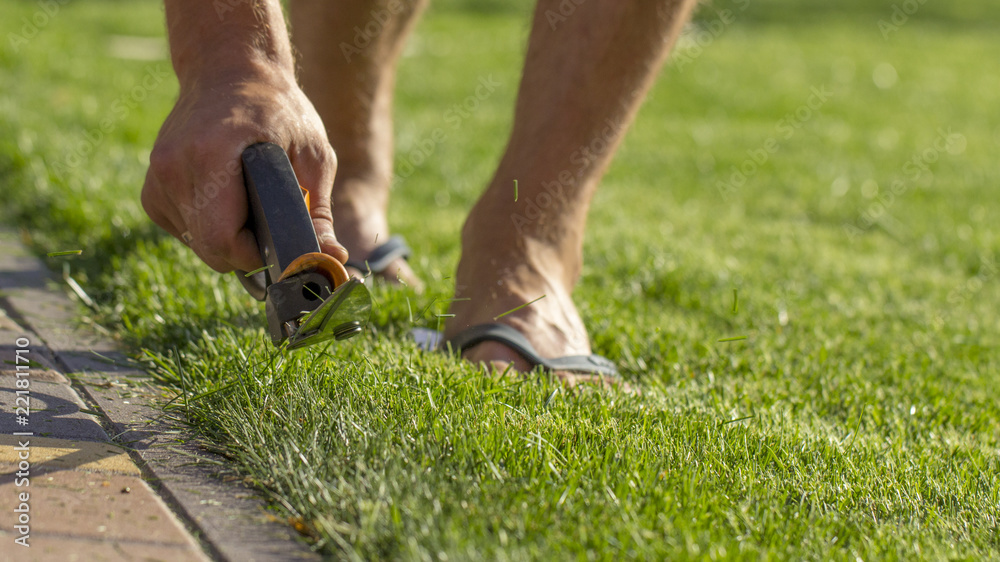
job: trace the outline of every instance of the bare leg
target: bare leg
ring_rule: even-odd
[[[292,0],[290,14],[293,44],[299,52],[301,85],[323,119],[329,139],[338,157],[338,169],[332,196],[334,223],[337,238],[348,250],[353,258],[363,259],[378,245],[388,240],[389,232],[386,215],[389,199],[393,159],[392,100],[397,62],[406,38],[427,2],[422,0],[396,2],[388,0]],[[398,278],[407,284],[419,287],[420,282],[401,258],[385,274],[390,281]]]
[[[544,357],[591,353],[587,333],[570,296],[582,268],[582,248],[586,216],[591,198],[615,150],[692,8],[696,0],[668,0],[657,2],[587,1],[563,19],[558,19],[560,0],[540,0],[537,6],[515,112],[515,120],[509,143],[491,184],[470,213],[463,230],[462,256],[456,276],[456,298],[450,309],[455,316],[446,324],[446,338],[469,326],[493,321],[498,315],[545,295],[542,300],[497,320],[520,330]],[[511,362],[521,371],[529,366],[519,354],[499,343],[485,342],[464,352],[468,360],[494,363],[499,369]],[[515,203],[513,181],[518,179],[518,197]]]

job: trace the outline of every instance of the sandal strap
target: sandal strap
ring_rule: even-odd
[[[523,356],[533,366],[540,366],[550,371],[568,371],[609,376],[618,376],[618,370],[613,362],[601,355],[576,355],[549,359],[541,357],[526,337],[511,326],[497,323],[490,323],[472,326],[439,345],[445,349],[450,348],[453,353],[460,353],[464,349],[470,348],[485,341],[495,341],[511,348]]]
[[[412,254],[412,250],[408,245],[403,237],[399,235],[394,235],[387,242],[377,247],[364,260],[349,259],[345,265],[359,270],[364,273],[370,272],[378,274],[386,271],[391,263],[399,258],[407,259]]]

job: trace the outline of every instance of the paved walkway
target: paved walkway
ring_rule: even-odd
[[[69,299],[43,264],[26,250],[14,233],[0,231],[0,560],[63,561],[137,560],[190,561],[219,560],[308,560],[317,558],[291,529],[268,516],[256,491],[246,487],[237,475],[227,473],[224,463],[196,446],[184,430],[167,422],[155,404],[163,394],[107,340],[79,327],[80,308]]]

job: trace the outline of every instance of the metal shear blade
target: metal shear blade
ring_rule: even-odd
[[[298,328],[288,337],[288,349],[294,349],[331,340],[341,340],[349,338],[361,332],[363,328],[361,319],[365,320],[369,317],[372,305],[369,291],[359,279],[352,278],[339,287],[317,308],[300,318]]]

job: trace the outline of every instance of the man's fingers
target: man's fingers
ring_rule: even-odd
[[[230,254],[230,261],[231,269],[236,269],[246,271],[253,271],[264,265],[260,255],[255,235],[249,229],[243,228],[235,235],[235,241]]]
[[[206,238],[203,234],[196,216],[189,213],[186,215],[180,211],[177,203],[166,196],[167,193],[191,192],[183,184],[166,187],[158,179],[151,169],[147,176],[141,196],[141,203],[153,222],[191,248],[199,258],[216,271],[227,272],[239,267],[232,262],[251,263],[244,254],[236,260],[229,257],[224,240],[208,238],[215,243],[205,244]],[[194,209],[189,203],[185,208]]]
[[[332,219],[332,213],[328,197],[325,204],[322,203],[318,205],[314,203],[310,211],[312,217],[313,225],[322,252],[330,255],[342,263],[346,263],[349,257],[348,252],[344,246],[340,244],[336,237]],[[310,200],[314,196],[310,193]]]
[[[330,196],[337,166],[336,156],[329,144],[324,142],[320,144],[312,143],[304,147],[290,150],[289,156],[299,181],[310,193],[310,214],[313,220],[313,226],[320,244],[321,251],[344,263],[348,258],[347,250],[338,242],[335,235],[330,202]]]
[[[247,197],[238,150],[229,153],[225,147],[242,148],[240,143],[223,143],[187,138],[191,147],[179,148],[175,143],[161,142],[153,149],[141,199],[144,209],[156,224],[185,243],[212,269],[224,273],[237,269],[251,271],[263,265],[254,233],[246,227],[249,214]],[[301,148],[288,149],[288,153],[301,184],[310,191],[311,208],[310,214],[322,251],[343,262],[347,260],[347,251],[337,241],[333,230],[330,194],[336,169],[336,157],[327,142],[304,142]]]
[[[252,271],[261,267],[262,261],[257,250],[255,237],[249,230],[243,229],[228,237],[226,241],[202,237],[192,234],[192,240],[189,246],[201,260],[214,270],[220,273],[227,273],[235,270]]]
[[[201,174],[201,180],[194,189],[194,211],[190,217],[186,217],[188,226],[194,238],[191,247],[210,267],[220,272],[228,272],[237,269],[251,271],[263,265],[253,233],[246,228],[249,212],[246,192],[237,159],[227,163],[225,169],[234,173],[213,173]],[[226,162],[226,158],[215,161]]]
[[[322,252],[332,256],[343,264],[348,260],[349,256],[348,252],[345,247],[337,241],[333,231],[332,223],[325,219],[313,219],[314,229],[316,230]]]
[[[141,203],[146,213],[155,224],[174,237],[182,240],[186,228],[182,217],[173,204],[163,200],[164,191],[157,180],[151,172],[147,172],[146,178],[140,197]]]

